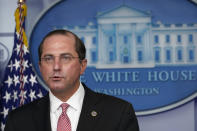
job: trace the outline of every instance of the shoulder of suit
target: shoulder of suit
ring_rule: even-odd
[[[100,96],[104,98],[103,99],[116,102],[123,103],[127,103],[128,105],[129,101],[128,103],[127,101],[122,99],[115,96],[113,96],[101,93],[97,93],[98,95],[102,95]]]
[[[117,97],[109,95],[103,93],[99,93],[91,90],[92,89],[87,89],[91,92],[93,92],[91,93],[95,95],[95,97],[97,97],[99,99],[98,102],[105,103],[111,105],[115,105],[119,106],[128,105],[132,106],[132,104],[127,101]]]

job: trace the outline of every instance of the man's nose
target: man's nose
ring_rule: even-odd
[[[53,66],[54,70],[60,70],[61,68],[61,62],[59,58],[60,57],[55,57],[54,60],[54,66],[53,64],[54,68]]]

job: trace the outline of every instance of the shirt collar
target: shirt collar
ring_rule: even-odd
[[[75,110],[81,109],[83,101],[84,95],[85,95],[85,91],[83,86],[80,82],[80,85],[76,92],[68,99],[66,103],[70,105],[70,107],[74,109]],[[64,103],[55,96],[54,96],[50,90],[49,90],[50,106],[51,112],[56,112],[62,103]]]

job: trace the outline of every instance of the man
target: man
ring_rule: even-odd
[[[71,32],[64,30],[55,30],[46,35],[40,45],[39,50],[39,67],[44,80],[46,84],[49,88],[49,94],[41,99],[34,102],[26,105],[15,110],[9,114],[6,126],[4,131],[139,131],[138,123],[132,105],[127,102],[117,98],[110,96],[102,94],[96,93],[87,88],[86,85],[80,82],[80,77],[84,72],[86,68],[87,64],[87,60],[85,58],[86,51],[85,47],[83,43],[76,35]],[[64,109],[62,105],[66,105],[66,109]],[[64,130],[63,129],[64,127],[69,128]]]

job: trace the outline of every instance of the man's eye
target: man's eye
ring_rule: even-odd
[[[47,61],[52,61],[54,59],[52,57],[48,57],[44,59]]]
[[[65,60],[70,60],[72,58],[68,56],[62,56],[62,59]]]

